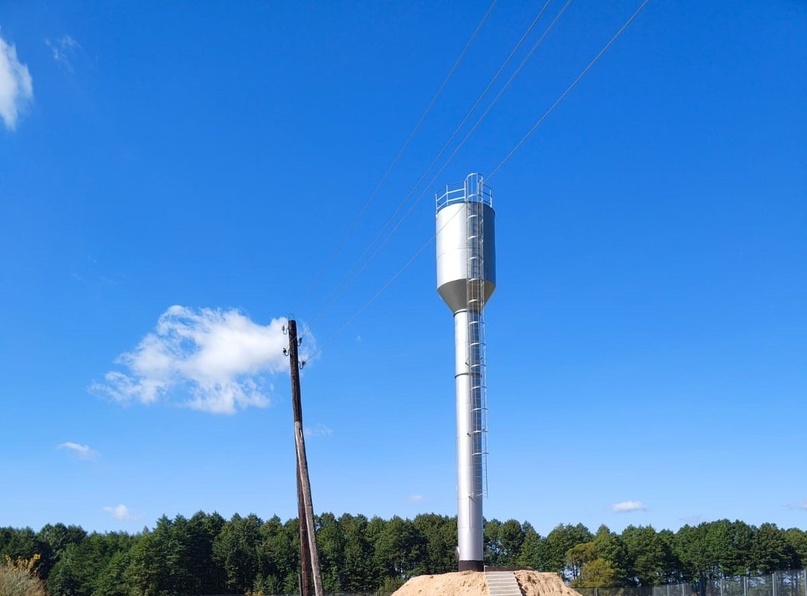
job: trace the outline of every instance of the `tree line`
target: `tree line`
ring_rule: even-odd
[[[264,521],[255,515],[235,515],[227,521],[220,514],[199,512],[192,516],[161,517],[153,528],[134,534],[118,532],[90,533],[75,525],[49,524],[36,532],[31,529],[0,528],[0,555],[9,565],[36,561],[35,571],[51,596],[111,596],[193,594],[289,594],[297,591],[298,547],[298,520],[282,521],[276,516]],[[601,525],[594,534],[583,525],[560,524],[543,537],[527,522],[486,520],[484,535],[486,565],[519,566],[559,573],[574,586],[645,586],[669,583],[704,582],[721,577],[761,574],[807,566],[807,533],[799,528],[781,529],[774,524],[750,525],[740,521],[723,520],[683,526],[676,532],[631,525],[618,534]],[[324,588],[330,593],[392,591],[411,576],[455,571],[456,518],[424,513],[412,519],[368,517],[361,515],[323,513],[315,518]]]

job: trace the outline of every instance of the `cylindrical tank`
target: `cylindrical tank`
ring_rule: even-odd
[[[481,258],[483,271],[481,276],[484,283],[484,298],[480,308],[493,292],[496,283],[494,211],[492,207],[492,195],[479,174],[469,174],[462,186],[448,187],[437,198],[436,219],[437,292],[454,313],[467,308],[467,284],[469,276],[469,266],[473,268],[474,260]],[[474,228],[468,218],[480,216],[481,238],[469,238],[469,227]]]
[[[455,333],[455,388],[457,431],[458,565],[460,570],[483,570],[483,508],[485,463],[486,403],[483,307],[495,288],[495,264],[494,215],[491,192],[479,174],[469,174],[462,185],[447,188],[437,196],[436,214],[437,292],[453,312]]]

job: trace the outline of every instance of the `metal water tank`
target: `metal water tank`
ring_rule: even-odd
[[[469,174],[461,185],[446,188],[436,196],[436,245],[438,293],[452,311],[454,317],[455,365],[455,392],[457,431],[458,569],[483,571],[483,515],[482,502],[486,490],[487,423],[487,391],[485,379],[485,332],[483,308],[496,286],[494,214],[491,193],[480,174]]]

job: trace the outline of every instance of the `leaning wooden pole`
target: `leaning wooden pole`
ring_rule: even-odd
[[[299,558],[300,564],[299,587],[301,596],[310,596],[314,593],[311,590],[312,579],[311,560],[309,552],[308,526],[306,522],[306,517],[304,505],[304,501],[302,497],[303,492],[299,466],[300,465],[296,465],[297,489],[298,513],[298,527],[300,550]]]
[[[321,576],[315,533],[314,518],[303,430],[300,385],[297,327],[295,319],[289,319],[288,325],[290,369],[296,460],[299,532],[300,532],[300,565],[301,570],[300,587],[302,596],[323,596]]]
[[[300,476],[302,483],[302,495],[304,503],[305,517],[309,547],[311,574],[313,580],[315,596],[323,596],[323,591],[316,538],[313,509],[309,480],[302,426],[296,425],[297,446],[299,460]]]

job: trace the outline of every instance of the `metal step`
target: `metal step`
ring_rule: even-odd
[[[489,596],[523,596],[518,584],[515,575],[512,571],[486,571],[485,574],[488,593]]]

